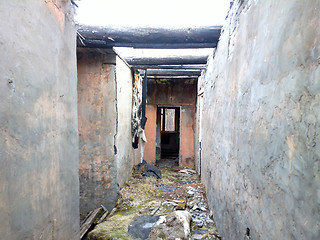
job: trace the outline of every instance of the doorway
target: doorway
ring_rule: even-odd
[[[169,160],[179,162],[180,142],[180,107],[160,106],[157,110],[157,161],[165,160]]]

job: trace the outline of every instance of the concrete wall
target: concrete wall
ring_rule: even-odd
[[[113,208],[117,199],[119,188],[131,175],[132,167],[138,154],[132,147],[131,122],[132,94],[132,77],[131,70],[119,59],[112,50],[90,49],[78,49],[78,100],[79,122],[79,143],[80,153],[79,166],[80,188],[80,214],[85,215],[91,210],[98,207],[102,204],[110,210]]]
[[[207,73],[204,79],[204,99],[201,122],[203,155],[202,160],[202,178],[206,184],[209,203],[214,210],[214,215],[219,231],[224,239],[243,239],[249,230],[251,239],[319,239],[320,185],[320,107],[320,2],[315,0],[307,1],[257,1],[236,1],[225,25],[214,59],[210,59]]]
[[[0,65],[0,164],[0,239],[20,240],[25,239],[79,239],[78,145],[77,104],[76,51],[75,30],[73,19],[73,7],[69,1],[27,1],[14,0],[10,1],[0,1],[0,20],[1,24],[0,39],[0,50],[1,54]]]
[[[133,75],[131,69],[117,56],[116,63],[117,94],[118,132],[116,136],[117,155],[118,177],[118,184],[121,186],[130,179],[133,166],[140,163],[140,148],[134,150],[132,146],[132,133],[131,129],[132,111],[132,96],[133,92],[132,87]]]
[[[180,106],[180,150],[179,165],[184,166],[194,167],[194,138],[196,95],[196,82],[193,80],[174,80],[174,83],[157,81],[153,80],[148,80],[148,92],[147,101],[146,116],[148,119],[146,124],[145,131],[147,142],[145,145],[144,158],[149,163],[155,164],[156,160],[156,150],[157,106]]]

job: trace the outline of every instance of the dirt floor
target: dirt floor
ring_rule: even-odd
[[[162,174],[162,178],[158,179],[151,177],[142,177],[139,171],[135,169],[131,180],[121,189],[116,207],[104,222],[96,226],[88,235],[89,240],[123,239],[127,240],[136,239],[147,239],[145,238],[137,238],[133,237],[128,234],[128,228],[133,221],[138,217],[143,216],[159,216],[166,215],[176,210],[185,210],[189,211],[192,217],[191,224],[191,231],[189,239],[220,239],[216,226],[212,218],[212,214],[208,209],[204,186],[200,181],[199,177],[194,170],[181,168],[176,166],[170,167],[163,166],[159,168]]]

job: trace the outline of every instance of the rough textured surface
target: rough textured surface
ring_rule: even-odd
[[[116,137],[117,155],[118,177],[118,184],[121,186],[130,179],[133,166],[140,162],[140,148],[134,150],[132,146],[132,133],[131,129],[132,125],[132,119],[133,91],[132,87],[133,75],[130,68],[117,56],[116,63],[117,95],[118,131]]]
[[[1,24],[0,41],[1,62],[0,67],[0,94],[1,98],[0,109],[0,224],[1,239],[19,240],[24,239],[79,239],[78,150],[77,97],[75,27],[73,21],[73,7],[69,1],[0,1],[0,20]]]
[[[135,218],[134,221],[132,221],[128,227],[128,235],[129,235],[134,238],[138,238],[143,240],[148,238],[149,235],[152,227],[156,224],[159,218],[159,216],[148,215],[146,216],[140,216]]]
[[[117,199],[117,195],[119,188],[117,185],[117,166],[115,154],[115,140],[117,132],[117,118],[116,93],[115,69],[116,55],[112,52],[106,53],[102,53],[97,50],[78,50],[78,104],[79,126],[79,151],[80,149],[79,162],[80,194],[80,213],[85,215],[90,211],[98,207],[102,204],[110,211]]]
[[[80,152],[79,167],[80,189],[80,213],[84,215],[103,204],[110,212],[113,207],[117,199],[119,188],[131,175],[131,171],[136,158],[139,159],[139,150],[134,151],[132,147],[131,120],[132,96],[132,75],[130,69],[118,58],[112,50],[88,49],[78,49],[78,99],[79,121],[79,146]]]
[[[187,211],[175,211],[165,216],[160,216],[159,220],[156,223],[152,228],[149,236],[148,239],[152,240],[169,239],[167,240],[183,239],[187,239],[190,233],[190,228],[191,214]]]
[[[204,79],[204,91],[203,116],[201,120],[203,154],[201,171],[202,177],[207,186],[207,193],[210,205],[214,209],[215,217],[219,231],[224,239],[242,239],[250,232],[251,239],[319,239],[320,173],[320,117],[319,107],[320,97],[320,1],[260,1],[236,1],[225,25],[214,59],[210,58],[208,69]]]
[[[219,236],[216,230],[215,224],[211,218],[208,210],[204,185],[200,183],[200,179],[193,170],[187,170],[181,167],[176,166],[174,167],[160,167],[163,178],[157,179],[152,177],[142,178],[140,173],[137,168],[133,173],[133,177],[128,182],[119,192],[119,198],[116,205],[116,210],[113,215],[107,217],[106,221],[94,227],[96,228],[88,234],[88,239],[93,240],[104,240],[117,239],[128,240],[137,239],[134,236],[142,238],[147,238],[151,228],[157,219],[150,216],[161,216],[161,218],[167,218],[163,215],[172,215],[166,219],[166,224],[162,223],[149,238],[154,240],[158,237],[163,237],[160,239],[171,239],[171,237],[179,235],[185,237],[191,230],[190,239],[215,239]],[[163,189],[170,188],[170,192]],[[191,217],[191,229],[189,227]],[[175,211],[175,214],[169,214]],[[187,211],[179,211],[183,209]],[[187,221],[178,220],[183,219]]]
[[[180,151],[179,164],[182,166],[194,167],[194,135],[195,119],[196,91],[197,87],[195,82],[191,80],[177,80],[173,83],[164,81],[164,82],[152,80],[148,80],[148,91],[146,115],[148,119],[146,125],[146,132],[147,142],[145,145],[144,159],[148,162],[154,164],[156,160],[156,148],[157,126],[157,106],[180,106]]]

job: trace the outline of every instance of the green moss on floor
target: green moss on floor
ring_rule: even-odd
[[[182,181],[178,171],[182,168],[178,167],[160,167],[163,179],[147,178],[142,178],[138,172],[134,170],[132,179],[120,190],[118,200],[116,206],[116,213],[112,216],[108,217],[106,221],[96,226],[95,229],[88,234],[88,240],[107,240],[111,239],[138,240],[128,235],[128,226],[136,217],[154,214],[155,215],[166,215],[170,213],[174,210],[175,206],[180,204],[176,201],[181,199],[181,204],[180,208],[184,209],[185,208],[188,184],[184,184],[185,180]],[[161,184],[168,186],[172,186],[179,187],[174,192],[164,192],[156,187]],[[205,230],[209,235],[217,233],[214,225],[212,228]],[[199,185],[200,181],[198,175],[189,176],[188,179],[194,179]],[[161,204],[167,201],[175,201],[176,205],[168,206]],[[192,231],[201,230],[194,226],[192,227]]]
[[[131,238],[127,233],[128,229],[128,226],[133,219],[134,219],[136,215],[135,211],[131,210],[131,211],[122,212],[118,212],[114,215],[109,218],[108,219],[108,220],[98,225],[97,225],[95,229],[89,233],[88,238],[94,240],[102,240],[117,239],[132,240],[135,238]]]

